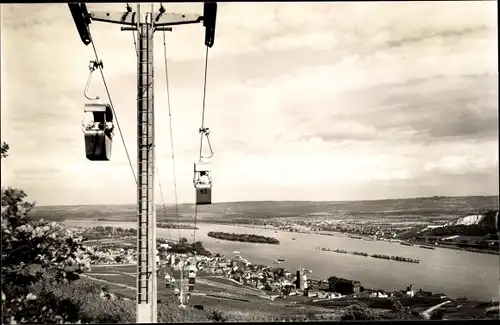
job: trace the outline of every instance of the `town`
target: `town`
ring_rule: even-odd
[[[407,314],[411,315],[411,309],[416,319],[435,319],[434,312],[428,311],[437,305],[447,301],[453,301],[443,293],[435,293],[413,288],[411,284],[399,291],[389,291],[381,289],[364,288],[359,281],[331,276],[327,279],[311,279],[312,270],[307,270],[299,267],[295,270],[286,270],[282,268],[254,264],[242,256],[238,255],[234,258],[230,259],[220,254],[213,254],[203,249],[201,243],[196,246],[196,255],[189,251],[181,253],[172,251],[182,251],[181,247],[191,247],[183,237],[179,244],[162,238],[157,238],[157,274],[166,290],[172,290],[181,303],[188,303],[190,296],[202,294],[193,281],[192,288],[188,289],[187,280],[183,285],[180,273],[186,274],[185,281],[189,277],[195,277],[203,283],[203,278],[212,276],[223,278],[243,288],[250,288],[258,290],[260,298],[272,300],[295,298],[294,303],[305,305],[345,306],[346,302],[354,303],[367,300],[372,304],[385,304],[392,299],[409,299],[419,302],[416,308],[410,304]],[[137,256],[134,244],[128,232],[133,231],[124,229],[118,230],[112,227],[96,227],[92,229],[77,229],[80,234],[94,239],[85,242],[91,253],[91,265],[98,266],[107,265],[111,267],[118,265],[137,264]],[[240,299],[238,294],[223,292],[218,294],[223,295],[225,299]],[[463,304],[463,300],[456,300]]]
[[[243,223],[247,227],[252,227],[300,233],[313,233],[332,236],[337,235],[347,235],[351,238],[356,239],[400,242],[404,245],[420,244],[422,248],[427,248],[431,245],[445,248],[465,250],[481,253],[498,254],[499,240],[495,224],[497,219],[498,209],[494,209],[459,218],[447,216],[436,216],[432,218],[424,218],[412,216],[387,217],[382,216],[362,218],[357,218],[347,215],[335,216],[324,213],[320,215],[310,215],[298,217],[272,217],[265,219],[249,219],[243,222],[243,219],[238,219],[238,223]],[[467,224],[468,219],[473,219],[478,217],[482,220],[482,224]]]

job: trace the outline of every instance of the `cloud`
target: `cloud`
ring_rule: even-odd
[[[437,172],[447,174],[465,174],[489,171],[489,172],[494,171],[498,164],[498,159],[492,159],[492,157],[481,157],[459,156],[446,156],[435,162],[429,163],[424,166],[424,170],[428,172]]]
[[[307,139],[313,137],[317,137],[324,141],[339,141],[346,140],[369,141],[376,139],[378,135],[378,131],[375,127],[361,123],[351,117],[347,118],[340,115],[328,117],[319,123],[317,123],[318,129],[314,132],[310,127],[306,132],[302,133],[302,139]],[[305,133],[310,131],[310,134]]]
[[[484,175],[494,176],[498,167],[498,115],[497,39],[494,3],[481,2],[331,3],[220,3],[215,46],[209,52],[206,117],[215,154],[213,160],[216,200],[279,199],[355,199],[396,196],[495,193],[493,180]],[[90,163],[84,156],[83,136],[80,126],[83,116],[83,89],[88,76],[88,62],[94,58],[92,48],[81,43],[66,5],[61,4],[2,6],[2,137],[12,145],[11,154],[2,171],[2,181],[24,188],[41,203],[80,202],[128,203],[136,200],[135,187],[126,154],[117,131],[114,139],[112,161],[104,163]],[[203,29],[201,25],[176,27],[167,36],[171,114],[179,200],[193,201],[192,166],[198,154],[203,88],[204,56]],[[118,25],[92,23],[92,30],[100,58],[104,61],[104,72],[134,169],[136,165],[136,60],[131,32],[120,32]],[[171,139],[164,70],[162,36],[155,36],[155,106],[157,163],[167,202],[173,202]],[[203,12],[200,3],[168,4],[167,10],[174,12]],[[90,92],[107,101],[100,74],[95,73]],[[91,10],[124,10],[123,4],[88,4]],[[36,16],[35,25],[26,23]]]
[[[480,33],[478,32],[488,31],[488,26],[475,26],[468,28],[464,28],[445,30],[431,32],[427,31],[421,35],[417,37],[406,37],[401,39],[388,41],[387,44],[390,47],[397,47],[409,44],[421,42],[425,40],[433,39],[437,38],[439,39],[459,37],[465,36],[469,34]]]

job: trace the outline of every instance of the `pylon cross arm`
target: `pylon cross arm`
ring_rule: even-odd
[[[90,18],[95,21],[99,21],[104,22],[120,24],[125,25],[136,26],[137,22],[137,16],[136,12],[121,12],[99,11],[92,11],[90,14]]]
[[[181,25],[199,23],[203,21],[203,16],[195,14],[166,13],[154,13],[154,25],[158,27],[165,26]],[[137,16],[136,12],[122,12],[100,11],[92,11],[90,14],[90,18],[94,21],[104,22],[132,26],[137,26]]]
[[[168,26],[179,25],[199,23],[203,21],[203,16],[195,14],[188,14],[170,13],[166,13],[162,14],[158,13],[155,14],[154,23],[155,26]]]

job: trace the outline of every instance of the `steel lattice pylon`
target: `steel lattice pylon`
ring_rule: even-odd
[[[149,12],[144,23],[139,22],[137,36],[138,40],[137,109],[138,122],[137,127],[137,168],[138,174],[137,193],[138,197],[137,216],[137,305],[137,322],[156,322],[157,316],[157,305],[156,246],[156,238],[155,234],[156,216],[154,204],[154,152],[155,148],[154,127],[154,101],[153,92],[154,88],[153,47],[153,33],[152,14]]]

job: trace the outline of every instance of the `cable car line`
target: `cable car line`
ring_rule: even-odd
[[[137,280],[137,323],[155,323],[157,319],[157,280],[155,276],[151,277],[156,268],[155,258],[156,216],[153,198],[155,187],[153,181],[156,159],[154,152],[154,117],[154,90],[153,83],[155,76],[151,67],[153,63],[153,35],[154,31],[171,30],[170,25],[202,23],[205,28],[205,46],[212,47],[214,43],[217,11],[217,2],[204,2],[203,15],[193,14],[181,15],[182,19],[174,14],[169,17],[164,17],[165,9],[160,2],[160,13],[155,18],[154,8],[151,4],[151,11],[141,15],[140,3],[134,13],[127,2],[125,13],[95,12],[89,13],[85,3],[67,3],[82,42],[86,45],[92,43],[95,59],[91,66],[91,73],[96,70],[95,65],[99,64],[100,73],[110,103],[89,103],[84,106],[84,113],[92,113],[93,119],[84,125],[84,134],[86,157],[92,161],[110,161],[114,123],[117,124],[121,139],[137,186],[138,229],[137,254],[143,258],[138,258],[136,274]],[[104,76],[103,67],[92,39],[89,26],[92,21],[129,25],[121,28],[124,31],[137,30],[138,34],[132,33],[138,63],[137,70],[137,119],[138,127],[137,132],[138,144],[148,142],[145,148],[138,147],[138,171],[135,173],[121,128],[117,119],[113,123],[113,116],[117,115],[113,105],[111,95]],[[212,157],[213,153],[208,135],[209,131],[204,124],[208,52],[208,47],[205,62],[205,73],[202,118],[200,133],[200,161],[194,163],[195,175],[193,181],[196,191],[196,205],[211,204],[211,194],[212,184],[210,162],[202,159]],[[196,276],[196,252],[194,252],[194,265],[189,257],[187,270],[184,261],[181,257],[181,298],[186,284],[187,290],[186,302],[189,302],[190,294],[194,288]],[[175,157],[173,149],[173,136],[167,66],[166,43],[164,33],[165,59],[170,125],[172,159],[175,165]],[[202,157],[203,136],[206,137],[211,153],[210,157]],[[160,192],[165,213],[166,209],[160,178],[159,179]],[[174,183],[176,195],[176,208],[178,209],[175,167],[174,168]],[[196,239],[197,207],[195,213],[195,224],[193,246]],[[187,283],[182,282],[186,269],[189,274]],[[185,307],[183,298],[180,307]],[[86,94],[90,80],[87,81]],[[177,217],[179,223],[179,214],[177,209]],[[148,244],[151,239],[154,245]],[[87,96],[87,100],[95,100]],[[145,117],[141,113],[150,114]],[[146,182],[141,181],[141,175]]]
[[[203,99],[202,106],[201,123],[201,127],[199,131],[200,133],[200,146],[199,157],[200,161],[202,158],[203,136],[204,135],[206,135],[208,139],[209,129],[204,127],[205,119],[206,97],[207,74],[208,62],[208,52],[209,48],[210,47],[206,46],[205,61],[204,80]],[[211,146],[209,140],[208,140],[209,146],[211,151]],[[212,154],[210,155],[213,155],[213,151]]]
[[[209,129],[205,127],[205,122],[206,100],[207,81],[208,63],[208,56],[209,46],[206,46],[205,59],[204,77],[203,94],[202,106],[201,121],[201,128],[199,129],[200,135],[200,141],[199,160],[201,163],[203,157],[202,153],[203,145],[203,136],[207,136],[207,141],[211,152],[210,156],[205,158],[210,158],[214,155],[212,149],[208,135],[209,135]],[[197,226],[198,204],[195,204],[194,220],[193,243],[193,252],[195,253],[196,232]]]
[[[161,177],[159,172],[158,165],[155,163],[156,168],[156,172],[158,175],[158,183],[160,192],[160,196],[162,201],[162,205],[164,213],[165,218],[167,221],[167,211],[164,198],[163,193],[161,182]],[[136,39],[135,33],[132,29],[132,32],[134,47],[136,55],[137,57],[138,53]],[[172,238],[170,228],[167,228],[169,240],[172,241]],[[131,8],[127,2],[127,11],[131,10]],[[156,152],[154,158],[154,159],[156,163]]]
[[[121,129],[118,119],[118,117],[113,105],[112,100],[109,89],[107,85],[103,71],[103,67],[101,63],[98,66],[104,86],[106,91],[111,109],[115,118],[117,127],[124,147],[129,164],[134,178],[135,183],[137,184],[137,180],[136,176],[127,147]],[[91,42],[92,46],[95,56],[95,62],[100,62],[98,54],[92,35],[90,35]]]
[[[158,182],[161,200],[162,200],[162,205],[165,218],[166,220],[167,218],[167,211],[165,201],[164,199],[160,173],[159,174],[159,169],[157,164],[155,164],[156,166],[156,172],[158,175]],[[134,47],[136,54],[137,56],[138,54],[137,45],[136,41],[135,32],[133,30],[132,32]],[[174,241],[172,239],[170,228],[167,228],[168,234],[170,241]],[[127,10],[131,9],[127,2]],[[154,157],[155,163],[156,161],[156,153]],[[180,229],[179,231],[179,239],[180,237]]]
[[[161,186],[160,176],[158,168],[156,168],[156,171],[158,175],[158,180],[160,195],[162,202],[163,209],[165,218],[167,218],[167,211],[163,195],[162,184]],[[170,228],[167,228],[170,241],[172,241],[172,237],[171,235]],[[156,153],[155,155],[155,161],[156,159]]]
[[[180,243],[181,239],[180,224],[179,208],[177,190],[177,185],[175,163],[175,157],[173,129],[171,102],[170,99],[170,92],[168,70],[168,62],[166,40],[166,34],[163,30],[163,42],[164,56],[165,78],[166,85],[167,101],[169,120],[170,144],[171,153],[172,161],[172,165],[174,192],[175,203],[177,220],[178,236],[178,242]],[[179,307],[184,307],[185,298],[186,300],[185,294],[189,292],[185,287],[186,283],[184,283],[185,262],[186,261],[181,257],[182,265],[180,271],[181,275],[179,280],[180,292],[179,291],[181,303]],[[164,5],[160,4],[160,12]]]
[[[163,209],[165,218],[167,219],[167,211],[165,201],[164,199],[160,173],[159,174],[159,169],[157,164],[155,164],[156,166],[156,172],[158,175],[158,182]],[[132,34],[135,52],[137,56],[138,54],[136,39],[135,33],[132,29]],[[170,117],[170,104],[168,86],[168,76],[167,78],[167,93],[168,99],[169,115]],[[179,219],[177,200],[177,193],[175,189],[175,197],[176,205],[177,219]],[[172,241],[172,238],[170,228],[167,228],[170,241]],[[131,8],[128,3],[126,4],[127,10],[127,11],[131,11]],[[175,166],[174,169],[174,187],[176,187],[175,172]],[[178,235],[179,239],[178,239],[180,242],[180,230],[178,225]],[[165,44],[165,32],[163,32],[164,42]],[[154,158],[156,162],[156,154]],[[177,220],[178,224],[179,224],[179,220]],[[165,62],[165,67],[166,65],[166,60]],[[173,150],[172,153],[173,155]]]
[[[170,145],[171,149],[172,165],[173,176],[174,190],[174,194],[176,211],[178,230],[178,236],[179,242],[181,237],[180,228],[180,221],[178,200],[177,189],[176,173],[175,162],[174,150],[172,118],[172,114],[170,98],[170,91],[168,73],[167,46],[166,48],[166,34],[164,30],[163,32],[164,57],[165,74],[166,86],[167,98],[167,102],[169,118]]]

